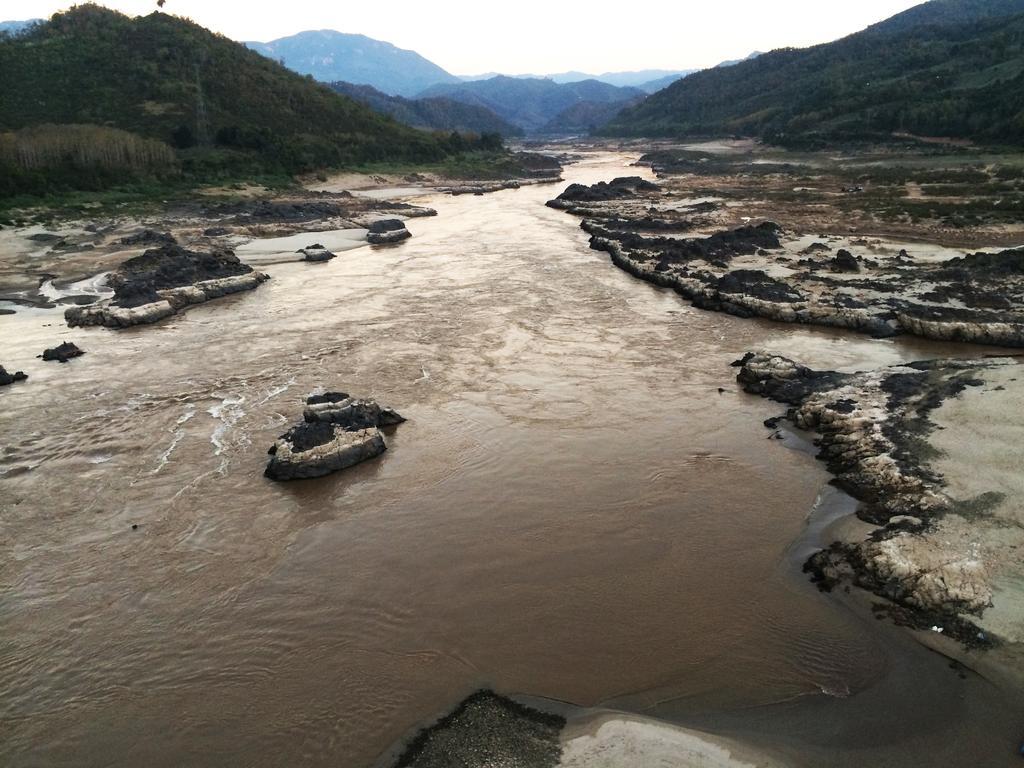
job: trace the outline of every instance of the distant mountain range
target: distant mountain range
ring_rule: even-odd
[[[0,22],[0,35],[14,35],[19,33],[31,26],[42,22],[44,20],[38,19],[30,19],[32,20],[8,21],[4,21]]]
[[[601,131],[607,135],[673,137],[743,134],[785,143],[831,142],[840,139],[879,140],[902,134],[1024,144],[1024,0],[932,0],[838,41],[803,49],[781,49],[743,62],[690,75],[622,113]]]
[[[498,76],[485,80],[435,85],[421,93],[421,97],[445,97],[464,103],[484,107],[493,111],[503,119],[521,128],[529,134],[544,131],[551,122],[571,108],[581,109],[581,104],[621,108],[645,95],[643,91],[635,88],[622,88],[594,80],[560,84],[551,80]]]
[[[618,72],[608,72],[601,74],[594,74],[577,71],[549,74],[531,74],[507,75],[519,79],[546,79],[561,84],[573,83],[588,80],[595,80],[619,87],[636,87],[645,90],[648,82],[664,80],[670,82],[698,70],[670,70],[650,69],[645,70]],[[461,81],[469,82],[491,79],[503,73],[491,72],[487,74],[460,76]]]
[[[464,103],[446,97],[434,97],[415,99],[387,95],[371,86],[337,82],[329,86],[337,92],[364,104],[380,114],[391,116],[396,120],[413,127],[432,130],[482,133],[497,133],[506,137],[523,135],[523,130],[503,119],[486,107]]]
[[[410,97],[431,86],[440,83],[459,83],[459,79],[415,52],[398,48],[392,44],[357,34],[347,34],[330,30],[304,32],[265,43],[247,42],[247,46],[263,55],[281,62],[290,69],[301,74],[310,75],[322,82],[345,82],[372,86],[388,95]]]

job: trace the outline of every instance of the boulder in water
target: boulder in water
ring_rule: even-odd
[[[380,428],[401,423],[406,420],[392,409],[383,407],[372,400],[360,400],[341,392],[329,392],[307,398],[303,421],[281,436],[269,450],[271,458],[265,471],[267,478],[282,481],[320,477],[350,467],[381,454],[388,448]]]
[[[10,373],[2,366],[0,366],[0,386],[6,386],[16,382],[24,381],[28,378],[27,374],[21,371]]]
[[[305,261],[314,262],[325,262],[330,260],[336,258],[336,254],[327,249],[322,245],[318,243],[299,250],[298,253],[303,255]]]
[[[406,227],[405,223],[399,219],[382,219],[374,222],[370,225],[367,240],[372,244],[387,244],[396,243],[411,237],[411,234]]]
[[[58,361],[62,363],[66,363],[71,359],[85,354],[83,350],[73,343],[68,342],[64,342],[57,347],[46,349],[40,357],[45,361]]]

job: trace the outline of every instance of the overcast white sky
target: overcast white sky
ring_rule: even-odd
[[[513,0],[505,5],[481,0],[358,0],[259,0],[166,0],[165,11],[184,16],[235,39],[264,41],[310,29],[330,29],[363,34],[417,51],[454,74],[471,74],[494,71],[512,74],[580,70],[594,73],[651,68],[680,69],[711,66],[724,59],[739,58],[755,50],[765,51],[786,46],[804,46],[835,39],[918,4],[922,0],[675,0],[638,0],[609,2],[552,0]],[[72,4],[66,0],[0,0],[0,20],[45,17]],[[156,11],[156,0],[103,0],[100,4],[134,15]]]

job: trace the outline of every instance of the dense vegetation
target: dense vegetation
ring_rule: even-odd
[[[390,96],[368,85],[357,85],[345,82],[336,82],[331,84],[332,89],[369,107],[380,114],[389,116],[402,123],[417,128],[448,132],[453,131],[478,134],[495,133],[504,136],[519,136],[523,133],[522,129],[504,120],[487,107],[459,102],[449,98],[439,97],[409,99],[398,96]]]
[[[175,153],[167,144],[113,128],[84,125],[42,125],[16,132],[0,133],[0,198],[21,194],[45,194],[53,188],[53,179],[74,179],[79,189],[100,189],[122,182],[127,178],[143,178],[164,179],[179,175],[180,167]]]
[[[204,180],[266,174],[292,174],[323,167],[349,166],[374,162],[437,162],[465,148],[466,142],[411,129],[373,111],[242,46],[186,20],[159,13],[134,19],[90,4],[62,14],[15,37],[0,37],[0,134],[42,125],[116,128],[175,148],[179,170],[186,178]],[[102,182],[109,168],[85,162],[86,155],[50,161],[47,174],[12,162],[9,154],[0,161],[0,175],[32,183],[22,191],[47,192],[92,188]],[[153,170],[140,167],[123,174],[122,181],[140,178]],[[19,138],[5,137],[4,142],[24,141],[24,131]]]
[[[264,55],[282,63],[290,69],[301,74],[307,74],[322,82],[334,82],[339,81],[372,86],[387,94],[410,97],[437,83],[459,82],[459,79],[415,52],[397,48],[389,43],[356,34],[347,34],[329,30],[303,32],[267,43],[251,42],[245,44]]]
[[[752,135],[795,146],[839,139],[876,140],[896,134],[963,138],[1018,145],[1024,143],[1024,0],[934,0],[842,40],[806,49],[783,49],[728,67],[693,74],[618,116],[602,132],[609,135],[684,136],[736,134]]]
[[[571,107],[581,102],[623,105],[645,94],[637,88],[621,88],[594,80],[560,84],[544,79],[497,76],[489,79],[453,84],[442,84],[431,87],[422,93],[421,97],[446,97],[460,102],[484,107],[528,132],[539,132],[552,120]]]

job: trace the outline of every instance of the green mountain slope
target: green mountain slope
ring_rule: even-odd
[[[216,162],[254,161],[260,168],[295,172],[316,167],[374,160],[433,160],[446,153],[434,137],[399,124],[232,41],[185,20],[160,13],[134,19],[90,4],[59,15],[15,38],[0,40],[0,132],[44,124],[90,124],[126,130],[194,153],[221,151]]]
[[[734,134],[752,135],[783,143],[803,143],[843,139],[882,139],[897,133],[970,139],[1024,145],[1024,0],[934,0],[839,41],[806,49],[782,49],[730,67],[712,69],[689,76],[622,113],[601,131],[607,135],[673,137]]]
[[[495,133],[505,136],[521,136],[523,131],[500,117],[491,110],[483,106],[467,104],[443,97],[412,99],[388,95],[368,85],[357,85],[345,82],[336,82],[331,84],[332,89],[402,123],[417,128],[450,132]]]
[[[639,102],[643,97],[638,97],[628,102],[607,103],[588,101],[581,101],[562,111],[539,130],[539,134],[548,136],[585,135],[593,134],[615,117],[624,107]]]

